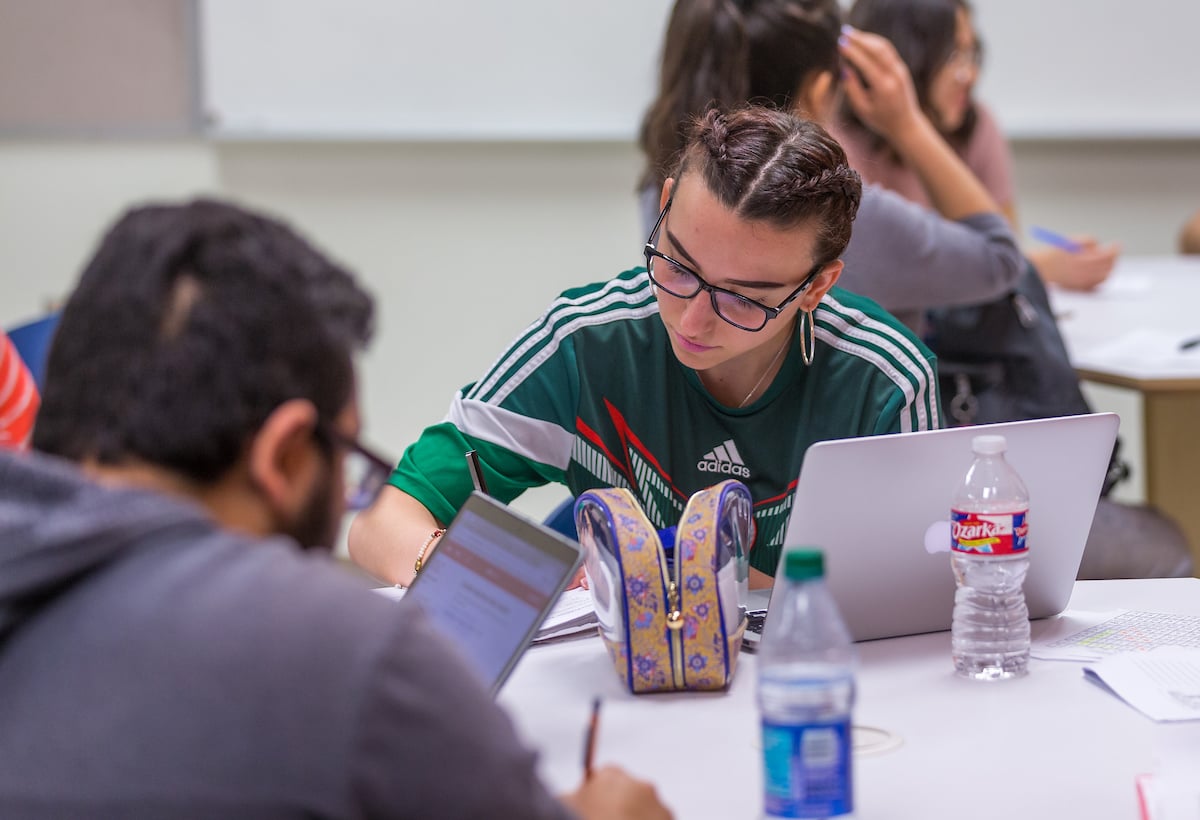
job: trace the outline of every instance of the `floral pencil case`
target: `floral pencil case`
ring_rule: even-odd
[[[585,567],[604,642],[618,674],[633,693],[687,690],[718,690],[727,687],[733,677],[746,623],[745,609],[740,603],[746,588],[749,549],[754,537],[753,507],[749,490],[737,480],[727,480],[691,495],[676,527],[673,547],[666,546],[631,492],[620,488],[585,491],[575,504],[576,523],[585,555]]]

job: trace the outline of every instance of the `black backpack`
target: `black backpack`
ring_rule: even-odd
[[[927,344],[938,356],[938,386],[944,412],[952,426],[958,426],[1082,414],[1093,412],[1084,396],[1055,319],[1044,284],[1033,266],[1026,261],[1024,270],[1014,289],[998,299],[982,305],[931,310],[927,317]],[[1107,495],[1116,484],[1129,476],[1129,467],[1118,458],[1119,440],[1112,457],[1101,495]]]

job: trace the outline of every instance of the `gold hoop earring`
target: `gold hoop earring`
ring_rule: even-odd
[[[811,310],[801,312],[800,323],[800,332],[801,352],[802,360],[806,366],[810,366],[814,358],[816,345],[815,328],[815,324]],[[804,326],[806,318],[808,325],[807,342]]]

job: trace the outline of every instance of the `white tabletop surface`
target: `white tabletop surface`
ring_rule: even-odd
[[[1093,292],[1084,293],[1050,289],[1051,300],[1075,367],[1134,378],[1183,378],[1200,377],[1200,344],[1185,351],[1179,349],[1182,343],[1200,336],[1200,256],[1136,257],[1121,258],[1110,278]]]
[[[883,729],[900,739],[898,748],[870,756],[856,756],[855,791],[859,818],[1138,818],[1134,776],[1154,769],[1156,748],[1190,731],[1200,744],[1200,723],[1156,724],[1083,677],[1081,663],[1032,659],[1027,678],[999,683],[970,682],[953,676],[947,632],[859,644],[860,666],[854,724]],[[583,737],[592,695],[604,696],[597,751],[598,763],[612,762],[655,782],[664,800],[680,818],[754,818],[761,810],[761,766],[753,655],[742,653],[735,680],[727,692],[633,696],[623,689],[598,638],[587,637],[531,648],[499,695],[526,741],[542,753],[541,774],[557,791],[572,789],[580,780]],[[1200,578],[1079,582],[1064,616],[1118,608],[1200,614]],[[1050,622],[1034,622],[1034,639]]]

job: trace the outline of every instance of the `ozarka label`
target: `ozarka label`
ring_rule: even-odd
[[[951,510],[951,546],[953,551],[969,554],[1008,555],[1025,552],[1027,548],[1026,538],[1028,530],[1027,511],[1011,513],[980,513]]]

